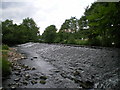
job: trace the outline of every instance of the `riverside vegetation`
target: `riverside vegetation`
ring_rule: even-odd
[[[25,56],[19,53],[13,48],[8,47],[8,45],[3,45],[1,46],[0,47],[1,47],[0,50],[2,53],[0,55],[0,63],[1,61],[0,67],[2,71],[2,74],[3,80],[8,76],[10,75],[12,70],[13,64],[15,62],[18,60],[24,59],[25,57]]]
[[[0,51],[2,52],[2,55],[0,55],[0,62],[2,62],[2,64],[0,64],[0,69],[1,67],[2,71],[3,76],[7,76],[11,73],[10,66],[11,68],[11,64],[8,60],[8,55],[9,47],[6,45],[2,45],[4,46],[0,46],[1,47]]]
[[[42,35],[40,35],[39,31],[39,27],[38,27],[33,19],[28,17],[28,18],[23,19],[23,21],[20,25],[14,24],[13,25],[13,20],[8,20],[2,21],[2,34],[3,44],[12,45],[20,44],[30,42],[36,42],[53,43],[72,44],[84,45],[88,45],[114,47],[120,47],[120,35],[119,31],[120,23],[120,19],[118,19],[120,15],[120,3],[110,2],[111,3],[107,2],[100,3],[98,2],[94,2],[90,7],[86,7],[84,14],[80,19],[78,19],[75,17],[71,17],[70,19],[66,19],[62,25],[61,26],[59,30],[57,29],[55,25],[51,25],[47,27]],[[3,75],[8,75],[10,72],[10,68],[11,64],[10,63],[7,59],[8,59],[7,52],[8,54],[9,48],[5,45],[3,45],[2,50],[1,50],[3,54],[2,61],[2,65]],[[2,56],[1,54],[0,58]]]
[[[118,19],[120,15],[120,3],[110,2],[95,2],[90,6],[86,7],[84,14],[80,19],[78,19],[75,17],[71,17],[70,19],[66,19],[62,25],[61,26],[59,30],[57,29],[55,25],[51,25],[47,27],[42,35],[39,34],[39,28],[36,24],[32,18],[27,18],[23,19],[23,21],[20,25],[14,24],[13,25],[13,20],[7,20],[2,22],[2,28],[3,32],[2,33],[3,39],[3,43],[5,44],[12,45],[24,43],[29,42],[36,42],[55,43],[73,44],[84,45],[105,46],[110,47],[119,47],[120,45],[120,35],[119,31],[120,23],[120,19]]]

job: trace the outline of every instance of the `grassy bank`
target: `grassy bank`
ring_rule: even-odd
[[[3,45],[1,46],[0,47],[1,47],[0,50],[1,54],[0,55],[0,59],[1,65],[0,63],[0,68],[2,71],[2,73],[3,77],[8,76],[11,72],[10,68],[11,64],[8,60],[8,55],[9,47],[7,45]]]

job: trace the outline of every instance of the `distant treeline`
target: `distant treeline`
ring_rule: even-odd
[[[80,19],[78,19],[75,17],[71,17],[70,19],[66,19],[64,23],[62,24],[60,29],[58,31],[55,25],[51,25],[47,27],[42,35],[39,35],[39,29],[36,24],[32,18],[27,18],[23,20],[22,24],[18,25],[17,24],[13,24],[13,21],[11,20],[7,20],[3,22],[2,23],[3,43],[8,44],[18,44],[28,42],[37,42],[56,43],[73,44],[88,45],[107,46],[109,46],[120,47],[120,18],[119,20],[120,14],[120,3],[118,2],[96,2],[92,4],[91,7],[86,7],[84,14]]]
[[[38,35],[39,33],[38,31],[39,29],[36,24],[32,18],[27,18],[25,19],[24,19],[22,23],[19,25],[15,24],[14,25],[12,20],[7,20],[3,22],[2,23],[2,40],[4,41],[1,41],[5,44],[12,45],[24,43],[28,42],[32,41],[30,42],[35,41],[39,40],[38,39],[37,33]]]

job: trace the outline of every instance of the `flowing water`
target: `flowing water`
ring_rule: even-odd
[[[15,69],[7,80],[3,81],[3,85],[4,87],[19,88],[87,88],[91,89],[96,88],[103,88],[107,89],[110,88],[115,89],[119,89],[120,87],[119,83],[120,79],[119,80],[120,66],[120,49],[116,48],[103,48],[93,47],[95,48],[89,47],[77,47],[73,46],[57,45],[50,44],[32,43],[25,43],[27,44],[22,44],[17,46],[18,51],[25,54],[27,57],[26,59],[20,60],[17,62],[15,62],[15,67],[13,68],[18,68],[17,70]],[[19,74],[15,74],[18,73],[19,71]]]

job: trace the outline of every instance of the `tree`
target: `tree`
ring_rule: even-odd
[[[49,43],[53,43],[55,40],[56,36],[56,32],[57,30],[55,25],[51,25],[47,27],[42,35],[42,39],[43,38],[45,42]]]
[[[66,19],[64,23],[61,25],[60,32],[62,31],[63,32],[72,32],[73,33],[77,31],[78,25],[78,20],[74,17],[69,18],[71,19]]]
[[[23,43],[24,43],[32,41],[37,41],[38,39],[38,34],[37,36],[38,32],[38,28],[39,29],[36,24],[32,18],[27,18],[23,20],[22,24],[18,25],[17,24],[13,24],[13,21],[11,20],[6,20],[2,22],[2,30],[3,38],[2,36],[3,42],[4,43],[10,45],[18,44]]]
[[[83,16],[78,20],[79,30],[84,30],[85,28],[88,29],[87,26],[88,28],[88,21],[86,17],[87,16]]]
[[[113,3],[104,2],[102,3],[96,2],[94,3],[93,3],[91,7],[85,12],[85,15],[88,20],[89,29],[90,33],[89,36],[89,40],[92,41],[97,39],[97,41],[99,40],[101,45],[104,46],[112,46],[112,42],[114,42],[116,46],[119,46],[120,42],[120,40],[118,39],[120,35],[119,36],[118,32],[120,21],[119,19],[117,19],[120,14],[119,15],[120,11],[119,9],[120,7],[120,3],[116,3],[112,2]],[[96,43],[95,41],[94,43]]]
[[[29,41],[36,41],[38,38],[37,34],[38,36],[39,32],[38,29],[39,31],[39,29],[36,24],[32,18],[27,18],[23,19],[23,21],[21,25],[24,29],[24,31],[25,29],[27,33],[26,34]]]
[[[13,43],[13,39],[14,39],[12,32],[13,32],[13,21],[11,20],[7,20],[3,22],[2,23],[2,35],[3,43]]]

